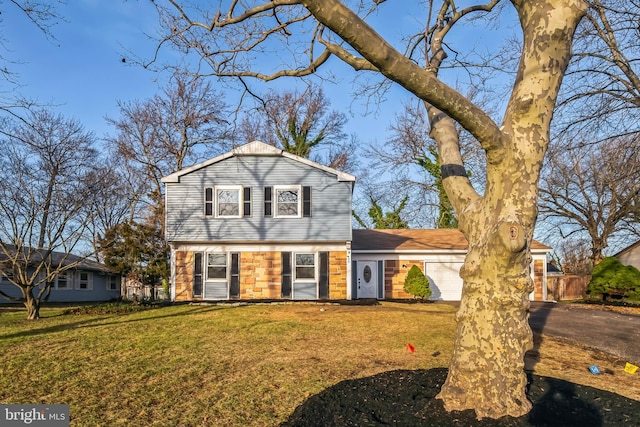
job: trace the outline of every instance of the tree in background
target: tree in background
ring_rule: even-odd
[[[190,7],[187,1],[154,2],[166,28],[161,44],[172,44],[182,51],[197,55],[199,64],[207,63],[215,76],[274,80],[281,77],[306,77],[326,69],[335,57],[359,72],[387,82],[395,82],[426,104],[431,136],[438,144],[443,184],[456,213],[459,225],[469,244],[466,260],[461,270],[464,286],[459,312],[455,345],[447,379],[438,396],[448,411],[474,409],[479,418],[523,415],[532,409],[525,392],[527,380],[524,370],[524,354],[532,345],[532,332],[527,322],[528,296],[532,290],[530,247],[537,215],[537,184],[544,156],[550,140],[550,124],[561,82],[570,59],[572,38],[587,5],[581,0],[512,0],[522,33],[522,49],[518,66],[512,69],[513,86],[500,124],[441,79],[442,67],[455,42],[448,36],[472,18],[496,16],[505,2],[498,0],[460,7],[452,1],[417,3],[426,20],[404,38],[406,45],[396,48],[367,22],[367,17],[384,13],[387,2],[353,2],[353,8],[338,0],[280,0],[246,3],[231,2],[225,10]],[[461,154],[456,123],[473,135],[486,154],[486,185],[484,194],[477,193],[469,180]],[[464,57],[458,53],[467,46],[460,46],[451,62]],[[274,50],[279,59],[274,66]],[[410,30],[407,22],[401,30]]]
[[[122,160],[123,167],[136,174],[130,178],[135,179],[130,187],[140,193],[133,199],[134,203],[144,203],[134,209],[162,219],[164,206],[163,196],[164,192],[161,178],[206,158],[224,152],[226,148],[227,128],[224,99],[210,84],[198,79],[192,79],[178,72],[173,75],[169,84],[162,90],[162,94],[143,101],[119,102],[120,115],[118,119],[110,118],[106,120],[116,129],[116,135],[107,138],[107,142],[115,157]]]
[[[540,217],[551,234],[557,234],[563,239],[572,238],[576,239],[586,234],[591,242],[591,261],[593,266],[600,262],[611,238],[621,234],[628,237],[630,229],[640,232],[640,223],[633,222],[633,214],[640,200],[640,153],[638,149],[638,137],[626,137],[611,140],[605,145],[575,147],[570,149],[555,147],[550,150],[540,185]]]
[[[408,200],[408,196],[405,196],[401,201],[399,205],[390,212],[383,212],[383,210],[379,203],[372,197],[370,197],[371,206],[368,212],[369,218],[371,219],[371,223],[369,226],[354,210],[352,213],[357,223],[364,228],[383,229],[404,229],[409,228],[407,222],[401,218],[401,212],[405,207]]]
[[[98,242],[99,239],[103,238],[108,230],[123,222],[132,221],[135,216],[132,212],[132,206],[134,202],[135,192],[131,191],[125,176],[122,172],[120,167],[113,160],[109,160],[96,167],[86,179],[91,182],[94,189],[94,197],[87,201],[88,213],[90,217],[88,238],[90,239],[96,262],[104,262]]]
[[[0,220],[0,273],[21,290],[21,297],[16,298],[0,292],[6,298],[24,303],[29,319],[38,319],[41,301],[46,301],[54,278],[65,271],[75,268],[84,258],[68,256],[83,243],[90,221],[88,207],[100,184],[91,178],[95,171],[98,155],[93,147],[94,137],[75,120],[67,119],[48,110],[41,109],[30,112],[26,122],[21,120],[5,122],[3,128],[4,137],[0,142],[0,152],[4,153],[0,160]],[[60,252],[63,257],[54,257],[54,252]]]
[[[640,18],[640,8],[637,1],[619,0],[587,0],[589,8],[576,33],[572,59],[559,98],[558,109],[554,117],[554,128],[556,136],[564,144],[574,141],[591,144],[603,141],[605,142],[640,132],[640,31],[638,25]]]
[[[330,109],[330,102],[319,85],[309,84],[302,93],[295,90],[282,92],[270,91],[261,99],[256,109],[246,115],[241,124],[239,135],[243,143],[258,139],[272,145],[280,147],[285,151],[340,170],[345,170],[354,164],[353,147],[343,129],[347,121],[345,113]]]
[[[103,250],[110,247],[110,234],[115,233],[113,244],[139,244],[144,246],[128,249],[135,253],[144,254],[141,267],[131,270],[122,270],[124,274],[134,274],[144,283],[152,279],[159,279],[169,277],[161,274],[147,274],[150,268],[156,269],[155,260],[148,259],[153,251],[161,257],[165,266],[161,270],[168,269],[168,249],[164,240],[164,188],[160,178],[204,159],[228,150],[227,139],[226,105],[222,95],[214,90],[212,85],[199,79],[191,79],[185,73],[176,72],[161,94],[146,100],[119,104],[120,114],[119,119],[107,118],[108,122],[116,129],[116,135],[106,138],[109,148],[121,162],[119,172],[130,202],[128,221],[120,224],[110,224],[109,232],[99,238],[100,246]],[[115,238],[130,227],[145,238],[131,239]],[[106,252],[104,256],[106,263],[111,262],[112,256]],[[156,245],[152,251],[150,244]]]
[[[148,224],[124,222],[116,225],[107,230],[104,237],[98,240],[98,244],[106,265],[120,272],[130,281],[146,286],[150,286],[152,290],[151,295],[155,295],[154,289],[169,278],[169,266],[167,262],[169,254],[169,249],[164,243],[164,236],[158,226],[153,222]]]
[[[572,239],[567,239],[559,242],[554,247],[554,253],[553,258],[557,263],[563,273],[581,276],[586,276],[590,275],[593,269],[593,264],[591,258],[592,254],[590,241],[586,240]]]
[[[434,224],[436,228],[457,228],[457,220],[454,209],[444,188],[441,171],[441,163],[436,141],[429,136],[429,125],[425,107],[422,102],[406,102],[402,113],[398,114],[390,128],[392,134],[387,144],[380,148],[374,148],[370,157],[378,160],[381,169],[385,171],[392,171],[395,179],[388,185],[395,188],[399,187],[410,190],[415,193],[413,199],[418,200],[419,193],[429,193],[430,204],[436,206],[437,218]],[[480,172],[472,174],[471,170],[477,171],[482,165],[483,154],[478,152],[477,145],[474,140],[461,131],[459,137],[461,144],[461,151],[467,165],[472,166],[468,172],[469,176],[482,176]],[[416,172],[425,179],[421,181],[416,181]]]
[[[420,298],[424,300],[429,298],[432,292],[430,288],[430,284],[428,279],[423,273],[417,265],[413,265],[408,272],[404,282],[404,291],[408,293]]]

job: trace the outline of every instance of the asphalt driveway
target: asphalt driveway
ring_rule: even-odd
[[[640,315],[622,314],[606,310],[584,308],[563,304],[536,302],[532,302],[531,305],[529,322],[534,333],[541,333],[545,335],[562,338],[575,343],[610,353],[636,365],[640,364]]]

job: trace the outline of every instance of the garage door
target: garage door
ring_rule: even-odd
[[[437,262],[425,262],[425,269],[426,275],[430,282],[432,293],[430,297],[431,300],[452,300],[456,301],[461,299],[462,286],[463,282],[459,275],[459,271],[463,264],[461,261],[439,261]]]

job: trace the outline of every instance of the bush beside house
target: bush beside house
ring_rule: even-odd
[[[429,281],[425,276],[417,265],[413,265],[409,271],[406,277],[404,284],[404,291],[422,299],[428,299],[432,292],[430,288]]]
[[[624,266],[617,258],[611,257],[605,257],[599,264],[594,267],[591,280],[587,288],[587,293],[591,296],[601,296],[605,298],[608,296],[617,296],[635,300],[640,300],[640,270],[632,266]]]

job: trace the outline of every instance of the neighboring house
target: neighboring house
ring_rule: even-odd
[[[613,256],[616,258],[624,265],[629,265],[633,266],[638,269],[640,269],[640,240],[622,250]]]
[[[168,297],[165,293],[163,287],[160,285],[153,286],[142,283],[135,278],[129,277],[123,277],[122,282],[122,297],[130,301],[138,301],[150,299],[153,300],[159,300],[168,299]]]
[[[382,299],[409,298],[402,290],[406,272],[415,263],[429,276],[434,289],[431,299],[460,300],[462,282],[458,274],[468,244],[459,230],[352,230],[352,195],[355,177],[255,140],[222,155],[164,177],[166,189],[166,238],[171,250],[171,296],[174,301],[226,300],[231,299],[291,299],[298,300],[375,298]],[[543,300],[546,296],[546,255],[551,249],[534,241],[532,270],[536,288],[531,298]]]
[[[51,285],[51,291],[47,302],[95,302],[115,300],[120,298],[121,280],[120,274],[113,271],[103,264],[74,255],[57,252],[51,252],[51,266],[56,269],[60,264],[67,265],[78,263],[74,267],[56,276]],[[0,274],[0,290],[13,297],[22,297],[21,290],[10,282],[8,277]],[[7,299],[0,295],[0,303],[12,303],[16,302]]]

